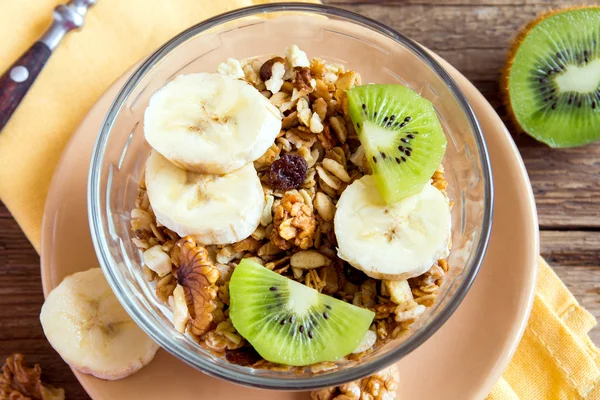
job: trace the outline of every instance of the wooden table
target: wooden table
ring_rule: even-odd
[[[515,138],[528,170],[536,199],[541,233],[541,252],[579,301],[596,316],[600,317],[600,200],[600,143],[574,149],[559,150],[551,149],[524,136]],[[576,2],[552,0],[487,0],[483,2],[472,0],[416,0],[396,1],[374,0],[326,0],[327,4],[336,5],[380,21],[404,33],[433,50],[452,64],[474,83],[502,116],[506,114],[499,97],[499,78],[509,44],[517,29],[540,12],[554,7]],[[87,399],[87,396],[67,366],[53,350],[45,339],[39,321],[39,311],[43,301],[39,268],[39,258],[4,205],[0,204],[0,356],[4,358],[13,352],[23,352],[29,361],[42,364],[47,381],[65,388],[68,399]],[[595,343],[600,344],[600,328],[590,333]]]

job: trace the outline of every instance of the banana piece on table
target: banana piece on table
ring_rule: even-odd
[[[125,378],[150,363],[159,347],[136,325],[123,308],[109,286],[100,268],[95,268],[68,276],[49,294],[41,310],[40,318],[46,337],[52,346],[69,365],[83,373],[90,374],[102,379],[113,380]]]
[[[334,228],[338,243],[338,256],[375,279],[403,280],[420,275],[425,272],[439,259],[446,255],[451,234],[451,214],[448,200],[438,189],[428,184],[418,193],[393,204],[386,204],[379,194],[372,176],[367,175],[354,182],[344,190],[337,204],[337,209],[334,220]]]
[[[248,164],[239,169],[224,175],[213,175],[196,173],[182,169],[174,165],[156,151],[152,151],[146,165],[145,180],[149,200],[158,222],[177,233],[181,237],[192,235],[201,245],[235,243],[251,235],[258,226],[264,206],[264,195],[261,184],[253,164]]]
[[[273,143],[280,131],[282,120],[280,111],[256,89],[247,83],[218,73],[198,73],[176,77],[153,95],[144,115],[144,126],[145,138],[152,147],[173,163],[182,168],[202,173],[213,174],[222,174],[230,172],[258,159]]]

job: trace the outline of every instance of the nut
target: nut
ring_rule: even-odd
[[[254,165],[257,170],[260,170],[269,167],[278,157],[281,150],[276,144],[272,144],[267,151],[260,157],[254,161]]]
[[[331,260],[325,256],[318,252],[314,250],[308,250],[304,251],[300,251],[292,255],[290,261],[291,266],[293,267],[305,269],[312,269],[332,264],[331,263]]]
[[[274,94],[279,92],[284,82],[283,77],[285,73],[285,62],[283,58],[279,57],[276,57],[269,60],[262,65],[260,69],[260,78],[264,81],[266,89],[270,91]]]
[[[244,73],[244,79],[255,86],[261,83],[261,80],[259,75],[257,72],[250,63],[248,63],[244,65],[243,64],[242,69]]]
[[[391,300],[395,303],[399,305],[409,302],[413,301],[413,296],[409,284],[407,280],[396,281],[384,280],[383,283],[387,289],[390,295]]]
[[[282,128],[283,130],[298,126],[299,122],[299,116],[297,111],[292,111],[289,115],[285,116],[284,117],[282,121]]]
[[[316,221],[311,207],[304,203],[304,198],[296,191],[288,191],[284,195],[279,204],[274,208],[273,219],[273,230],[271,234],[271,240],[276,246],[282,250],[287,250],[291,247],[292,243],[302,249],[307,249],[313,245],[313,237],[316,227]]]
[[[219,64],[217,68],[217,72],[221,74],[226,75],[234,79],[241,79],[245,77],[245,75],[241,65],[238,60],[232,58],[228,58],[225,62]]]
[[[243,255],[242,253],[236,252],[233,250],[233,246],[229,245],[227,245],[219,250],[219,251],[216,255],[216,261],[219,263],[226,264],[232,261],[232,260],[241,258]]]
[[[172,306],[173,316],[173,323],[176,330],[181,333],[184,333],[188,321],[190,316],[183,287],[178,284],[173,292],[173,302]]]
[[[290,152],[292,150],[292,146],[288,140],[286,138],[282,137],[278,137],[276,140],[276,143],[280,149],[286,152]]]
[[[146,266],[151,270],[155,272],[161,278],[165,276],[171,272],[172,268],[171,259],[169,255],[163,250],[161,245],[156,245],[143,252],[143,261]]]
[[[310,69],[306,67],[294,67],[294,78],[292,82],[294,88],[299,92],[303,92],[306,94],[312,92],[313,88],[311,84],[312,77],[311,76]]]
[[[355,85],[357,76],[355,72],[353,71],[348,71],[342,75],[338,78],[335,84],[337,89],[346,90],[350,89],[351,88]]]
[[[259,241],[251,237],[246,238],[232,245],[233,249],[236,253],[241,252],[251,252],[253,253],[257,251],[262,245]]]
[[[331,94],[328,89],[328,88],[327,84],[323,81],[319,79],[316,79],[316,86],[314,92],[315,97],[318,98],[322,98],[327,102],[328,102],[332,99]]]
[[[358,381],[351,382],[337,387],[323,389],[311,392],[311,400],[392,400],[397,397],[398,381],[398,370],[395,364],[373,375]]]
[[[190,314],[190,319],[192,326],[192,333],[199,336],[205,333],[210,326],[213,319],[213,312],[217,306],[214,300],[217,294],[217,289],[215,285],[219,277],[219,270],[212,265],[209,259],[208,252],[204,247],[198,246],[193,238],[187,236],[179,241],[178,245],[181,249],[181,255],[180,266],[176,271],[178,284],[183,287],[185,298]]]
[[[308,127],[312,116],[312,112],[308,104],[308,102],[306,98],[303,97],[298,100],[296,107],[297,112],[299,121],[304,125]]]
[[[313,104],[314,112],[316,112],[318,115],[321,121],[323,121],[326,119],[327,111],[327,104],[323,98],[317,98]]]
[[[307,56],[305,52],[299,49],[297,45],[293,45],[286,49],[285,48],[285,53],[287,62],[293,67],[309,67],[309,62]]]
[[[15,353],[7,358],[2,368],[2,373],[0,376],[0,398],[9,400],[30,399],[53,400],[65,400],[64,390],[60,388],[55,388],[49,385],[44,384],[41,379],[42,370],[39,364],[35,364],[34,368],[29,368],[25,362],[23,354]]]
[[[285,104],[291,100],[291,96],[287,93],[281,91],[274,94],[270,97],[269,101],[283,112],[282,108],[284,108],[284,104]]]

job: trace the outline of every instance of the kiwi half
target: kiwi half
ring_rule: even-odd
[[[373,312],[319,293],[315,290],[280,275],[253,261],[243,259],[235,269],[231,277],[229,286],[230,298],[230,317],[235,328],[254,348],[264,359],[276,363],[297,366],[303,366],[325,361],[335,361],[355,350],[364,337],[374,318]]]
[[[405,86],[390,84],[373,84],[356,87],[348,91],[349,114],[355,126],[361,143],[373,172],[377,187],[382,197],[388,204],[393,203],[418,192],[426,184],[440,164],[446,148],[446,139],[432,103]]]
[[[600,7],[594,6],[554,11],[544,14],[530,24],[520,33],[515,41],[503,74],[503,86],[507,108],[517,124],[528,134],[552,147],[569,147],[587,144],[600,138]]]

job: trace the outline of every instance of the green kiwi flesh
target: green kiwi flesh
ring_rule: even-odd
[[[418,192],[429,180],[440,164],[446,148],[446,139],[432,103],[407,87],[393,84],[371,84],[355,87],[347,92],[350,117],[355,127],[373,173],[377,187],[382,197],[388,204],[393,203]]]
[[[325,361],[335,361],[355,350],[363,339],[374,318],[373,312],[319,293],[315,290],[278,274],[251,260],[243,259],[235,269],[231,277],[229,286],[230,298],[230,317],[235,328],[254,348],[265,360],[281,364],[296,366],[304,366]]]
[[[511,109],[517,122],[528,134],[552,147],[569,147],[587,144],[600,138],[600,6],[554,12],[544,17],[528,31],[514,52],[514,56],[508,68],[508,95]]]

